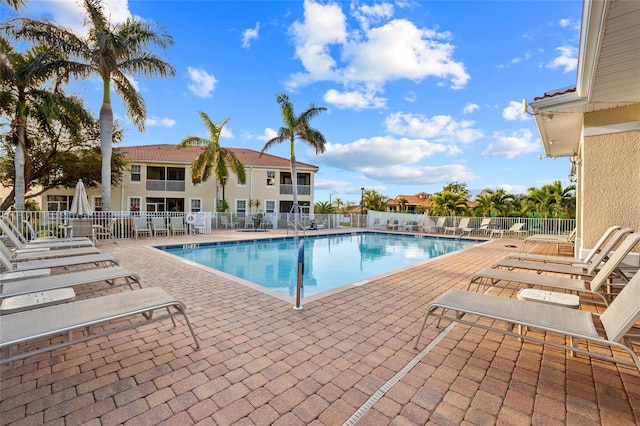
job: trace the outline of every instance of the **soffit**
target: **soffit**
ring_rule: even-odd
[[[584,114],[631,104],[640,103],[640,5],[640,1],[612,0],[601,2],[591,2],[586,0],[583,10],[583,21],[581,31],[580,59],[578,66],[578,81],[576,87],[549,92],[530,103],[542,140],[545,154],[550,157],[568,156],[578,151],[581,135]]]

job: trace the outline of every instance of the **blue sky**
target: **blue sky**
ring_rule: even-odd
[[[313,103],[329,109],[311,122],[327,139],[327,151],[318,157],[302,143],[296,143],[296,159],[320,166],[315,183],[315,201],[337,199],[359,202],[361,188],[372,189],[390,197],[438,191],[450,181],[466,182],[474,194],[485,188],[501,188],[516,193],[560,179],[567,186],[568,159],[538,159],[543,150],[532,118],[522,113],[522,99],[532,100],[547,91],[575,84],[582,1],[418,1],[380,2],[356,1],[103,1],[113,23],[132,15],[166,28],[176,45],[159,53],[175,66],[176,76],[167,80],[133,78],[146,101],[148,120],[145,133],[139,133],[129,121],[117,97],[113,97],[114,113],[127,131],[124,145],[176,143],[188,135],[207,136],[197,111],[204,111],[216,122],[230,118],[221,145],[259,150],[282,124],[275,94],[286,91],[299,113]],[[82,33],[83,11],[74,0],[28,0],[28,7],[21,12],[31,17],[45,17]],[[95,77],[72,86],[97,116],[101,100],[101,83]],[[289,158],[288,144],[271,149],[270,153]],[[4,3],[0,7],[3,20],[13,15]]]

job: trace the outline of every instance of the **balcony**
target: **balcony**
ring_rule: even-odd
[[[279,185],[280,189],[280,195],[293,195],[293,185],[289,184],[281,184]],[[309,185],[297,185],[298,193],[298,195],[305,195],[309,196],[311,193],[311,186]]]
[[[185,181],[167,180],[157,180],[147,179],[146,184],[146,191],[162,191],[185,192]]]

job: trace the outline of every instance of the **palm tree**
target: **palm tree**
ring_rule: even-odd
[[[12,8],[17,11],[20,7],[25,5],[26,4],[25,0],[0,0],[0,4],[4,2],[5,3],[6,3]]]
[[[314,204],[314,213],[319,214],[328,214],[332,213],[332,209],[330,204],[325,201],[321,201],[323,202],[318,202]]]
[[[490,189],[484,189],[476,196],[475,201],[479,204],[474,210],[484,216],[500,215],[505,216],[509,214],[514,196],[509,194],[503,189],[492,190]]]
[[[220,139],[223,128],[229,121],[229,118],[218,124],[213,123],[207,114],[203,111],[199,111],[200,116],[208,132],[209,140],[198,136],[186,136],[177,146],[178,149],[195,146],[204,146],[202,153],[195,159],[191,165],[191,174],[193,182],[202,181],[206,181],[212,176],[219,182],[225,182],[229,175],[229,169],[235,173],[239,183],[244,184],[246,181],[246,175],[244,166],[231,149],[220,147]],[[218,185],[216,185],[216,202],[218,202]]]
[[[93,120],[78,98],[66,96],[59,88],[59,81],[55,82],[53,91],[47,90],[44,84],[52,83],[60,69],[59,57],[48,47],[35,46],[23,53],[18,52],[4,39],[0,37],[0,112],[12,118],[11,133],[12,142],[15,146],[14,160],[15,174],[14,193],[16,211],[25,210],[25,194],[30,182],[30,139],[27,127],[29,122],[34,123],[42,133],[51,136],[60,131],[60,127],[64,127],[72,137],[77,137],[84,126],[88,127]]]
[[[321,132],[311,127],[309,123],[311,119],[315,117],[320,113],[327,110],[323,107],[317,107],[313,104],[299,115],[295,115],[294,106],[286,94],[281,93],[277,95],[277,102],[280,106],[284,123],[284,127],[280,128],[277,136],[267,141],[261,151],[260,155],[275,145],[287,141],[290,143],[290,155],[291,173],[293,192],[293,211],[296,216],[296,222],[299,211],[297,184],[297,173],[295,155],[295,139],[302,140],[315,150],[316,154],[325,152],[325,138]]]
[[[370,189],[365,191],[363,199],[364,203],[364,207],[368,210],[379,211],[386,211],[387,203],[390,199],[374,190]]]
[[[432,204],[432,213],[436,215],[446,216],[450,216],[458,214],[465,214],[467,211],[467,205],[464,193],[455,193],[445,190],[441,192],[434,193],[431,200]]]
[[[113,112],[111,104],[111,83],[123,102],[128,116],[140,131],[144,130],[146,119],[146,108],[143,98],[137,91],[129,76],[139,76],[150,77],[158,75],[163,78],[176,74],[173,66],[148,50],[155,46],[163,48],[173,45],[173,39],[162,30],[157,33],[152,25],[138,18],[129,18],[123,23],[112,25],[106,15],[100,0],[84,0],[84,6],[88,15],[87,21],[90,27],[87,38],[81,37],[64,28],[59,27],[52,23],[24,18],[11,21],[6,30],[26,40],[44,43],[69,57],[65,69],[71,76],[86,77],[96,74],[103,80],[103,98],[99,116],[102,159],[102,201],[104,211],[111,210],[111,168],[113,121]]]

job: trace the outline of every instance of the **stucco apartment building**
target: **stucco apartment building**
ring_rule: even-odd
[[[289,159],[267,154],[260,155],[259,151],[243,148],[229,148],[245,166],[246,180],[244,184],[239,183],[236,175],[231,172],[225,182],[218,182],[213,178],[201,183],[193,184],[189,166],[202,151],[201,147],[178,149],[171,143],[117,148],[130,162],[119,186],[112,187],[111,198],[111,211],[163,212],[168,211],[187,212],[216,211],[217,200],[226,200],[232,213],[240,217],[260,211],[266,214],[288,213],[293,205],[293,190]],[[314,175],[319,167],[297,161],[298,199],[303,211],[313,205]],[[72,200],[74,189],[57,188],[46,192],[41,199],[43,210],[56,211],[68,210]],[[102,211],[101,187],[87,189],[88,200],[95,211]],[[259,200],[259,207],[249,205],[251,200]]]
[[[592,247],[608,226],[619,225],[640,231],[640,131],[640,2],[623,0],[586,0],[583,4],[576,86],[550,91],[530,101],[528,112],[533,115],[540,133],[546,157],[570,157],[568,176],[577,185],[577,232],[576,247],[587,249]]]

